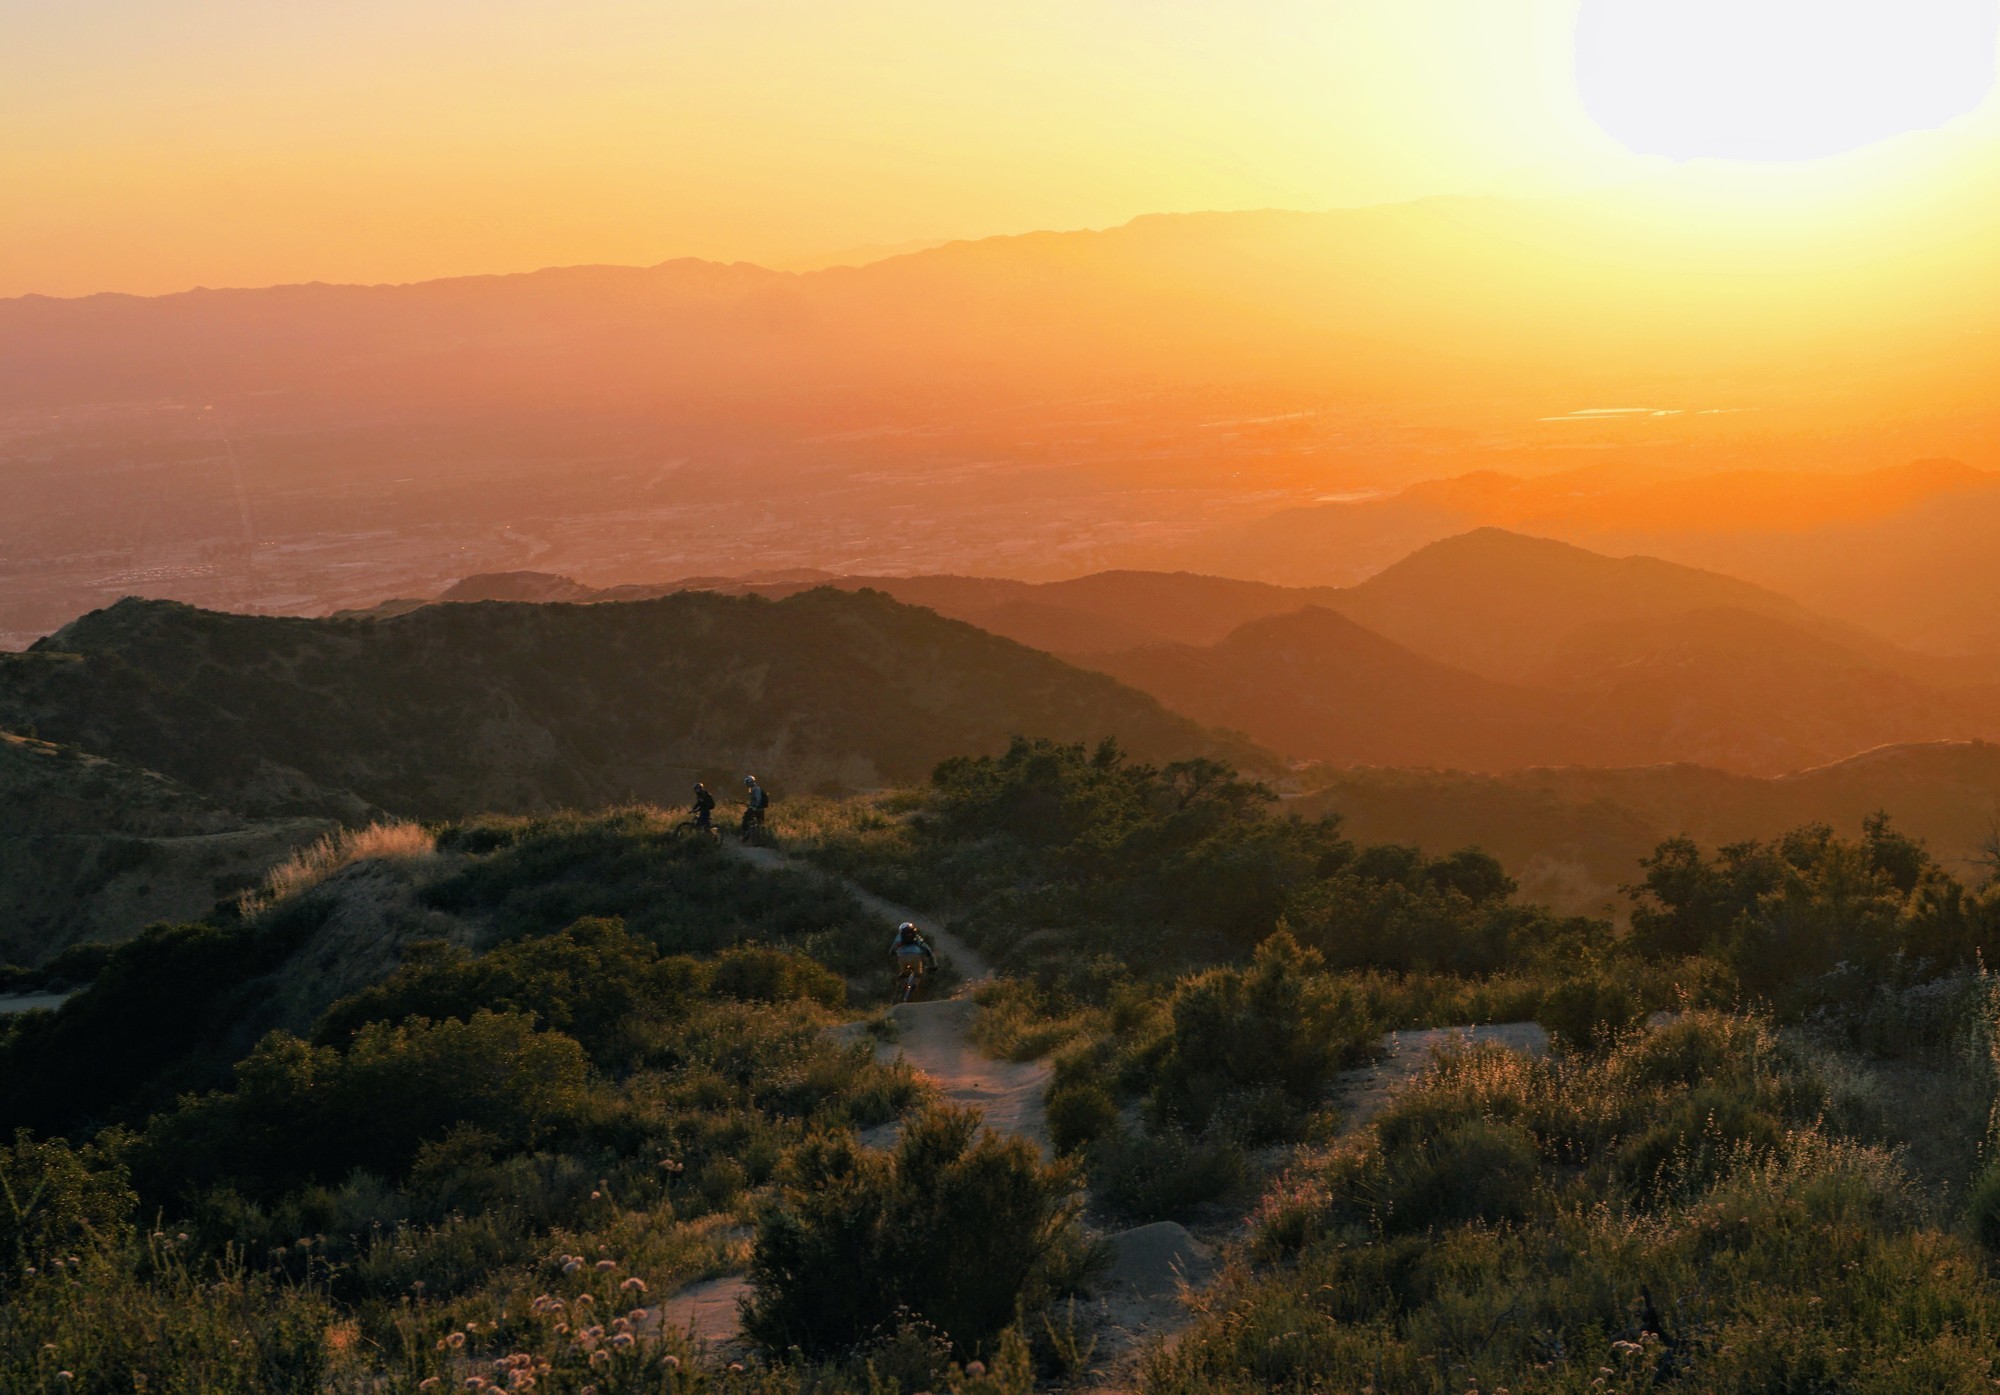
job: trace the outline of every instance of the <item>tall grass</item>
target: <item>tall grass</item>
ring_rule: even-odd
[[[359,829],[343,829],[327,834],[272,868],[259,886],[241,896],[239,907],[247,918],[313,889],[349,866],[365,861],[420,862],[437,857],[436,835],[419,824],[407,821],[378,822]]]

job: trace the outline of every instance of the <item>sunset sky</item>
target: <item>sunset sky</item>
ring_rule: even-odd
[[[1104,226],[1155,210],[1360,205],[1446,192],[1533,191],[1645,176],[1650,167],[1592,120],[1575,77],[1576,0],[1011,0],[1010,4],[899,0],[349,0],[336,4],[229,0],[7,0],[0,24],[0,296],[325,280],[385,281],[585,262],[649,263],[683,254],[797,265],[858,249],[1038,228]],[[1939,91],[1969,112],[1955,130],[1992,137],[1991,47],[1953,66],[1994,6],[1986,0],[1897,0],[1900,14],[1936,10],[1935,51],[1915,54],[1904,97]],[[1638,91],[1613,54],[1595,74],[1615,92]],[[1661,47],[1641,30],[1611,35],[1610,46]],[[1690,135],[1670,121],[1662,142]]]

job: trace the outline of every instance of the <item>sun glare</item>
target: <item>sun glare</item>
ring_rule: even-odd
[[[1683,160],[1802,161],[1830,157],[1915,130],[1938,127],[1979,107],[1993,91],[2000,10],[1997,0],[1584,0],[1577,23],[1576,72],[1585,107],[1605,130],[1637,153]]]

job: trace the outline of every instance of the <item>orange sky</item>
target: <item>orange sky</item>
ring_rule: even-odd
[[[12,0],[0,23],[0,295],[325,280],[401,280],[582,262],[648,263],[683,254],[797,264],[854,248],[1045,227],[1105,226],[1153,210],[1358,204],[1477,189],[1562,187],[1642,169],[1584,115],[1571,75],[1573,0],[1014,0],[1006,5],[933,0],[345,0],[338,5],[257,0]]]

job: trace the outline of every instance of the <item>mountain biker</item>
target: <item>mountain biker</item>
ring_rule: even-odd
[[[743,825],[744,831],[761,830],[769,803],[769,796],[753,775],[747,775],[744,779],[746,804]]]
[[[890,951],[896,962],[899,978],[913,969],[919,974],[936,968],[936,955],[913,922],[904,922],[898,926]]]
[[[706,833],[712,830],[712,816],[717,802],[714,796],[700,780],[694,783],[694,793],[692,809],[696,830]]]

